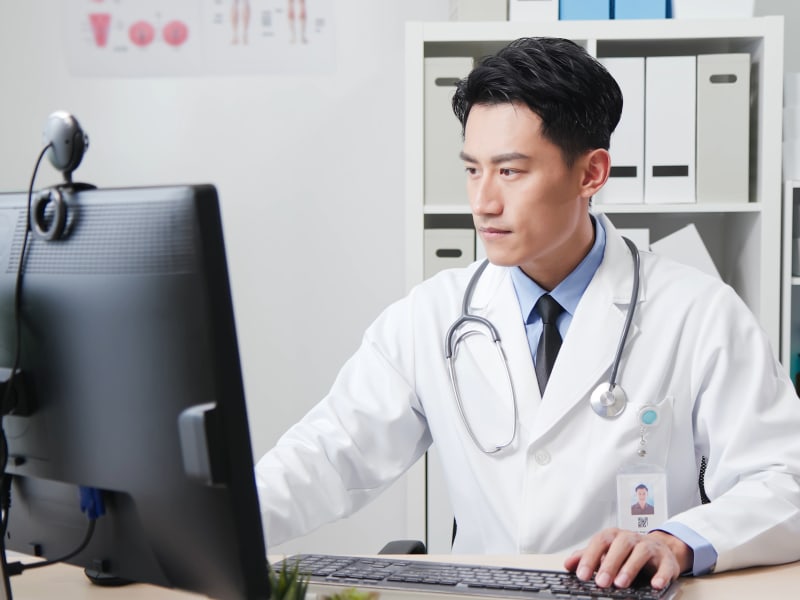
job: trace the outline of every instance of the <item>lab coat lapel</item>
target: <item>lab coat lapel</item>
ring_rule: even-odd
[[[607,381],[627,314],[633,282],[633,264],[630,253],[624,241],[605,217],[601,215],[607,236],[604,259],[582,297],[561,348],[548,384],[538,416],[533,426],[533,440],[557,425],[577,404],[585,403],[588,411],[588,397],[599,384]],[[638,334],[634,323],[631,328],[626,344],[627,349]],[[644,300],[644,281],[640,282],[639,301]]]
[[[494,324],[498,331],[511,375],[519,413],[519,425],[524,431],[534,419],[541,401],[524,323],[521,314],[519,304],[510,274],[510,269],[489,265],[483,275],[474,293],[470,309],[472,313],[484,316]]]

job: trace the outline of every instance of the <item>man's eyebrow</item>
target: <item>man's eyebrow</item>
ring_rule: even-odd
[[[491,157],[489,161],[493,164],[499,164],[515,160],[525,160],[531,158],[527,155],[519,152],[508,152]],[[478,163],[477,159],[462,151],[459,155],[463,162]]]

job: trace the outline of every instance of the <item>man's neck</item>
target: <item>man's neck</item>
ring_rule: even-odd
[[[580,241],[570,240],[563,254],[558,254],[550,264],[520,265],[521,270],[541,287],[550,292],[571,273],[591,251],[595,240],[595,226],[587,211],[585,223],[578,228],[576,236]]]

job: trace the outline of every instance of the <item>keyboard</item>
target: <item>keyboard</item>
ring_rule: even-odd
[[[432,594],[446,594],[451,597],[516,598],[554,598],[590,600],[670,600],[676,596],[678,585],[674,583],[666,589],[656,590],[646,583],[623,589],[613,588],[600,588],[593,583],[580,581],[572,572],[544,570],[412,560],[393,557],[361,557],[313,554],[301,554],[288,557],[272,566],[277,572],[284,562],[290,568],[296,564],[309,581],[309,590],[329,595],[336,592],[327,586],[339,589],[356,588],[368,591],[379,591],[381,599],[428,596]]]

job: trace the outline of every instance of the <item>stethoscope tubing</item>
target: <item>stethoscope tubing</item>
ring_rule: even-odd
[[[460,315],[447,330],[445,337],[445,355],[452,387],[459,414],[473,443],[484,453],[492,455],[511,445],[516,437],[518,416],[518,403],[506,355],[503,350],[499,333],[494,325],[488,319],[469,313],[469,307],[476,284],[489,263],[488,259],[482,262],[470,279],[464,293]],[[478,323],[489,332],[505,368],[512,396],[513,412],[513,424],[511,436],[508,440],[487,448],[479,440],[468,419],[459,390],[455,365],[456,350],[458,343],[470,335],[479,333],[474,330],[469,330],[456,337],[456,333],[467,323]],[[602,390],[602,386],[593,394],[592,407],[598,415],[610,418],[617,416],[622,412],[627,401],[627,397],[623,389],[616,384],[624,350],[633,320],[640,287],[640,258],[638,249],[632,241],[623,237],[632,257],[634,269],[630,302],[612,365],[608,386],[608,391],[602,394],[616,397],[621,406],[611,407],[596,406],[595,395]]]
[[[616,381],[624,349],[631,326],[635,311],[640,287],[640,258],[638,250],[634,242],[624,236],[623,238],[630,251],[634,267],[633,272],[633,280],[631,297],[622,332],[618,344],[609,380],[609,390],[611,391],[616,385]]]
[[[469,309],[469,304],[471,300],[474,289],[481,275],[490,262],[486,259],[480,265],[469,281],[462,300],[461,314],[449,328],[445,337],[445,356],[448,360],[452,358],[454,354],[455,346],[453,338],[457,330],[463,325],[468,322],[476,322],[481,324],[487,328],[491,334],[493,341],[499,342],[500,338],[499,334],[494,326],[489,320],[477,315],[470,314]]]

